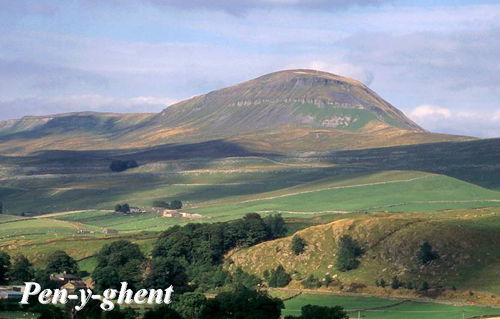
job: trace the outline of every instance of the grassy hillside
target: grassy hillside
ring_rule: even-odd
[[[87,112],[62,114],[47,116],[26,116],[21,119],[0,122],[0,153],[14,155],[26,155],[49,150],[127,150],[132,151],[175,144],[190,144],[220,140],[251,152],[287,154],[338,149],[356,149],[446,141],[466,140],[471,138],[428,133],[397,109],[360,82],[332,74],[311,70],[290,70],[270,74],[230,87],[215,91],[183,101],[169,107],[157,114],[116,114]]]
[[[420,284],[425,280],[435,287],[439,286],[450,287],[454,285],[460,289],[469,289],[484,290],[495,293],[500,293],[500,281],[495,274],[500,266],[500,250],[495,248],[500,236],[500,208],[471,209],[424,213],[371,213],[355,218],[346,218],[326,225],[314,226],[297,233],[309,243],[304,254],[296,256],[290,251],[291,237],[268,242],[246,249],[235,252],[230,257],[234,262],[234,266],[241,266],[246,270],[259,275],[265,270],[273,269],[282,264],[288,272],[296,272],[295,276],[298,280],[312,274],[322,279],[326,274],[335,275],[346,285],[354,282],[374,286],[375,280],[384,278],[388,282],[394,275],[405,281],[415,281]],[[366,251],[361,259],[360,268],[346,272],[339,272],[333,268],[338,248],[339,238],[346,234],[356,239]],[[424,240],[430,242],[442,258],[424,267],[419,263],[416,254]]]

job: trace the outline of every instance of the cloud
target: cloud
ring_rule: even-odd
[[[239,1],[231,0],[135,0],[137,2],[163,8],[176,8],[184,10],[213,10],[229,12],[229,13],[239,15],[253,9],[288,9],[323,10],[330,10],[335,11],[357,6],[370,6],[377,5],[388,2],[392,2],[392,0],[237,0]],[[82,0],[83,2],[94,5],[105,2],[112,4],[123,4],[118,0]]]
[[[412,110],[410,114],[411,118],[416,119],[424,119],[430,117],[435,117],[435,116],[439,117],[450,118],[452,115],[451,111],[448,109],[433,105],[421,105]]]
[[[486,137],[496,137],[500,136],[500,109],[492,111],[458,111],[454,112],[446,108],[434,105],[421,105],[411,110],[410,117],[419,124],[430,131],[471,136]]]

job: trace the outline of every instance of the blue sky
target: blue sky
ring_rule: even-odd
[[[157,112],[174,102],[278,70],[296,68],[313,68],[355,78],[363,82],[427,129],[440,132],[487,137],[500,137],[500,5],[497,1],[399,0],[110,0],[0,0],[0,120],[36,115],[89,110],[117,112]]]

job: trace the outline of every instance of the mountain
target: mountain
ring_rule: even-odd
[[[427,132],[363,84],[355,80],[324,72],[309,70],[287,70],[273,73],[230,87],[218,90],[177,103],[156,114],[115,114],[86,112],[37,117],[30,116],[0,123],[0,151],[5,154],[26,154],[43,150],[139,149],[174,143],[182,144],[221,140],[239,145],[254,151],[293,153],[339,149],[354,149],[470,139],[470,138],[431,133]]]
[[[293,70],[272,73],[247,82],[199,96],[176,104],[166,109],[157,116],[157,121],[169,126],[178,126],[187,125],[198,127],[206,132],[233,132],[251,131],[284,125],[294,124],[348,130],[359,130],[371,122],[419,132],[424,130],[363,84],[355,80],[328,73],[310,70]]]

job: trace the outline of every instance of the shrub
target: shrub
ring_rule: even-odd
[[[288,285],[291,280],[291,277],[280,264],[276,269],[271,271],[271,274],[268,283],[270,287],[284,287]]]
[[[425,241],[421,246],[420,249],[417,254],[417,256],[421,263],[424,265],[428,264],[430,262],[439,258],[439,256],[436,252],[432,250],[432,246],[429,242]]]
[[[422,289],[420,290],[425,291],[426,291],[430,289],[430,286],[428,282],[426,281],[425,280],[422,284]]]
[[[398,289],[401,285],[401,283],[397,277],[396,275],[395,278],[394,276],[391,282],[391,288],[394,289]]]
[[[122,172],[130,168],[134,168],[138,167],[138,165],[136,161],[134,160],[125,161],[119,160],[113,160],[110,165],[110,170],[114,172]]]
[[[303,253],[307,245],[306,241],[302,239],[299,235],[295,235],[292,239],[291,248],[295,255],[299,255]]]
[[[315,277],[312,274],[308,276],[302,283],[305,289],[316,289],[321,287],[321,282]]]
[[[337,259],[335,265],[336,268],[341,271],[348,271],[357,268],[359,264],[358,257],[362,255],[363,251],[356,241],[351,237],[347,235],[341,236],[339,248],[337,255]]]

